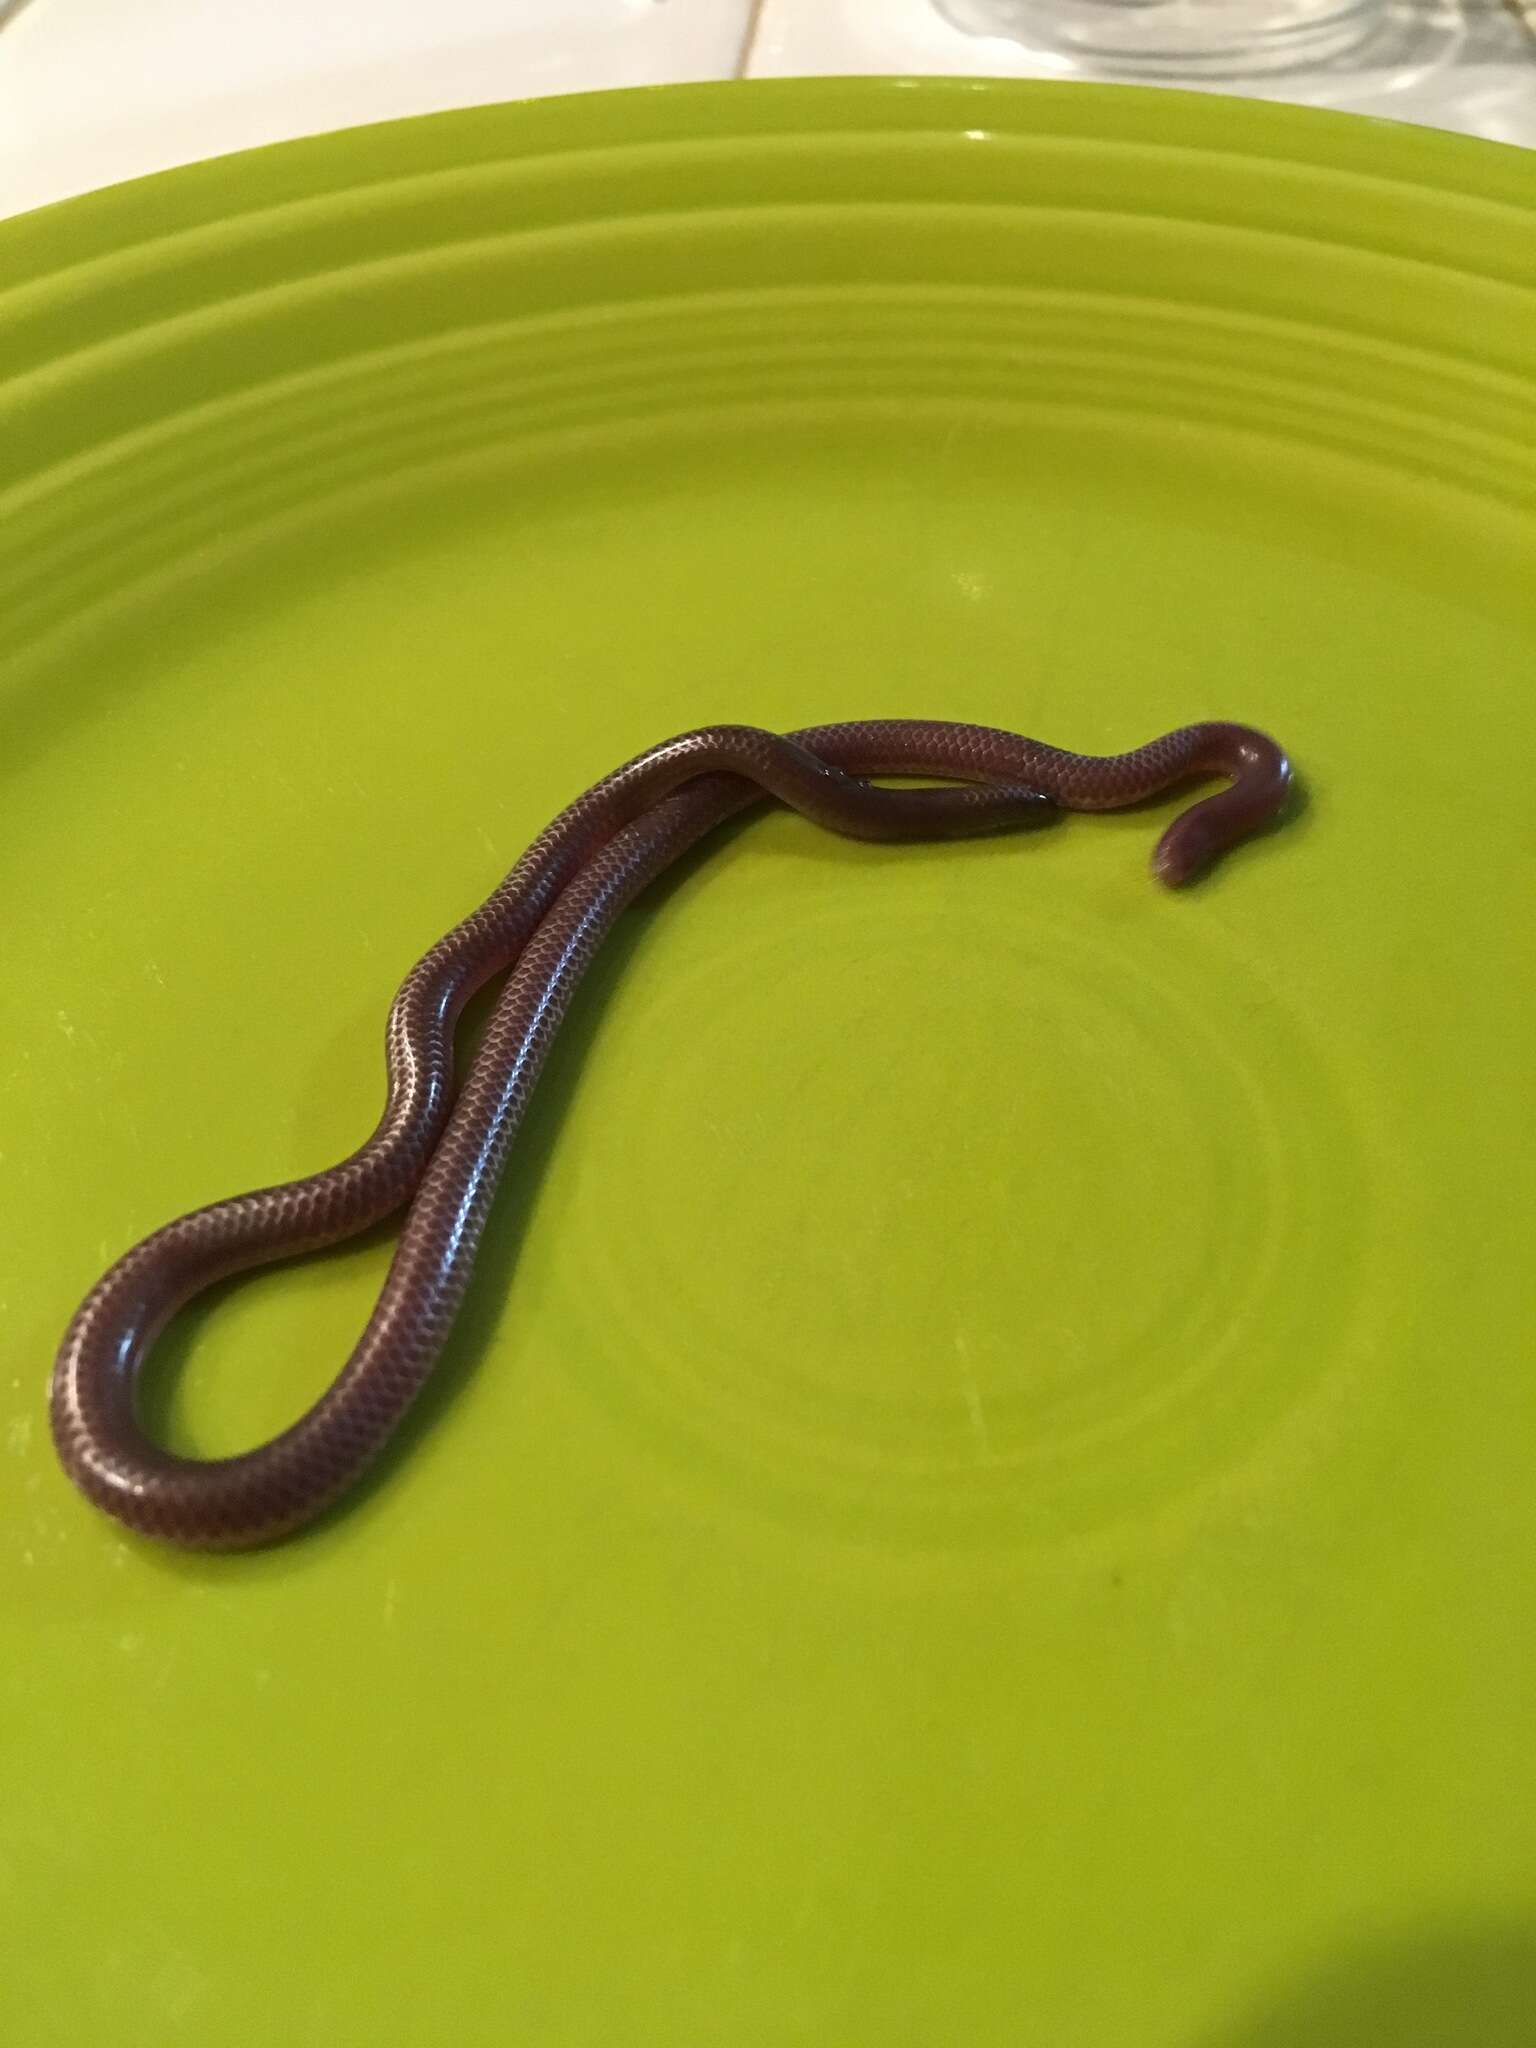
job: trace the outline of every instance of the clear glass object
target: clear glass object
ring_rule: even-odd
[[[977,34],[1004,35],[1098,68],[1152,76],[1244,74],[1335,61],[1368,35],[1384,13],[1384,0],[933,0],[939,11],[961,28]]]

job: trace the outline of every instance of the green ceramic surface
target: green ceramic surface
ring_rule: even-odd
[[[661,91],[474,111],[290,144],[122,187],[0,226],[0,1729],[0,2036],[14,2045],[653,2048],[1514,2048],[1536,2007],[1536,1376],[1532,1376],[1536,775],[1536,157],[1410,129],[1166,91],[828,81]],[[1145,858],[1175,802],[993,843],[871,849],[773,814],[732,832],[632,915],[584,991],[514,1159],[463,1321],[409,1443],[347,1513],[268,1554],[186,1558],[122,1536],[72,1494],[51,1457],[44,1385],[66,1319],[107,1259],[186,1206],[340,1157],[380,1105],[382,1021],[396,982],[570,796],[646,743],[712,718],[787,726],[870,714],[969,717],[1104,751],[1206,715],[1259,723],[1292,749],[1306,789],[1295,817],[1184,896],[1155,888]],[[388,1238],[231,1289],[167,1340],[147,1407],[175,1446],[222,1453],[283,1426],[338,1369],[388,1260]]]

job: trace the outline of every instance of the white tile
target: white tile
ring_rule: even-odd
[[[1497,140],[1536,145],[1536,0],[1390,0],[1383,29],[1355,63],[1291,72],[1282,79],[1222,82],[1190,78],[1169,83],[1340,108],[1453,129]],[[1061,77],[1061,61],[1006,38],[970,35],[946,21],[931,0],[763,0],[748,62],[749,76],[870,73]]]
[[[24,0],[10,12],[0,0],[0,215],[172,165],[261,143],[397,116],[517,97],[732,75],[739,65],[749,29],[753,0],[339,0]]]

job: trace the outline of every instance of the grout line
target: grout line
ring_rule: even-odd
[[[756,45],[767,0],[749,0],[749,8],[733,76],[739,80],[746,78],[756,54]]]

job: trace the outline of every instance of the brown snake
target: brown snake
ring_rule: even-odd
[[[491,897],[428,952],[403,982],[387,1021],[387,1106],[372,1137],[343,1162],[305,1178],[219,1201],[168,1223],[121,1256],[88,1294],[66,1332],[51,1379],[51,1428],[63,1467],[88,1499],[132,1529],[195,1548],[238,1548],[274,1540],[310,1521],[352,1487],[380,1453],[432,1372],[460,1305],[502,1168],[553,1037],[603,937],[638,892],[707,832],[766,793],[840,833],[875,839],[947,838],[1020,826],[1045,809],[1106,810],[1133,804],[1197,775],[1226,775],[1232,786],[1180,813],[1157,844],[1152,870],[1163,883],[1179,886],[1231,844],[1277,817],[1288,795],[1290,765],[1276,743],[1244,726],[1195,724],[1120,756],[1084,757],[986,727],[928,721],[869,721],[808,729],[785,738],[750,727],[720,726],[689,733],[640,755],[577,798],[538,838]],[[147,1437],[136,1415],[135,1389],[151,1346],[173,1315],[198,1293],[233,1273],[352,1238],[408,1202],[410,1207],[380,1297],[349,1359],[311,1408],[275,1438],[239,1456],[202,1461],[173,1455]],[[512,969],[457,1100],[451,1095],[454,1027],[473,992]],[[857,779],[874,775],[946,777],[964,787],[890,790]]]

